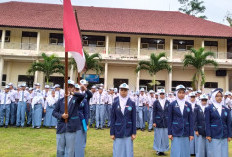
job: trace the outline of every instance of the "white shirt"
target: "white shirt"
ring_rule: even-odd
[[[1,93],[0,94],[0,102],[1,100],[0,104],[11,104],[11,93],[9,92],[7,93],[3,92]]]
[[[92,93],[93,96],[91,97],[89,101],[89,105],[94,105],[96,101],[95,100],[97,92]]]
[[[45,98],[51,95],[51,91],[46,92],[44,89],[42,93],[44,98]]]
[[[153,107],[154,101],[156,100],[155,96],[153,97],[149,96],[148,99],[148,101],[149,107]]]
[[[147,102],[147,96],[145,94],[141,95],[140,93],[139,98],[139,105],[140,107],[145,105]]]
[[[57,98],[52,96],[53,95],[49,95],[46,100],[45,102],[44,109],[48,108],[46,107],[48,106],[52,107],[58,100]]]
[[[55,91],[55,95],[57,99],[60,99],[64,97],[65,93],[63,89],[58,90],[60,91]]]
[[[111,105],[113,104],[114,100],[114,95],[112,94],[108,94],[108,104]]]
[[[29,98],[30,93],[28,91],[24,90],[24,92],[22,89],[20,92],[19,90],[18,97],[19,101],[23,102],[27,102],[27,101]]]
[[[105,104],[107,100],[107,99],[106,95],[102,92],[100,95],[99,91],[95,96],[95,104]]]
[[[8,92],[11,94],[11,102],[15,102],[18,97],[18,92],[15,90],[13,89]]]

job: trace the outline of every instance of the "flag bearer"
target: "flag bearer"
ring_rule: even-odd
[[[75,93],[73,94],[75,88],[74,87],[74,81],[70,80],[68,82],[68,114],[65,114],[65,103],[64,98],[59,99],[55,105],[55,109],[53,111],[52,115],[57,118],[58,122],[57,127],[57,138],[56,136],[57,144],[57,157],[63,157],[65,156],[65,152],[68,157],[73,157],[75,154],[74,147],[75,149],[76,136],[76,132],[78,129],[79,131],[81,126],[79,117],[78,116],[78,108],[81,102],[84,98],[84,95],[83,95],[79,93]],[[65,119],[67,119],[68,123],[65,123]]]
[[[169,102],[166,98],[165,95],[165,91],[164,89],[160,89],[159,92],[159,98],[154,102],[153,107],[153,125],[155,129],[154,134],[154,142],[153,149],[157,151],[157,153],[156,153],[158,156],[163,155],[165,155],[164,152],[169,150],[169,146],[168,131],[167,127],[168,125],[168,107],[170,103]]]
[[[133,157],[133,140],[135,139],[136,135],[136,112],[135,103],[130,99],[128,94],[129,86],[125,83],[124,83],[119,86],[120,90],[119,97],[115,99],[115,100],[112,107],[111,122],[110,134],[112,139],[114,140],[113,149],[113,157]]]
[[[207,106],[208,96],[204,94],[203,93],[200,97],[200,104],[197,105],[194,110],[194,129],[196,136],[195,141],[197,141],[196,150],[196,157],[207,157],[206,142],[205,122],[205,109]]]
[[[19,92],[18,97],[19,95],[18,99],[19,99],[17,110],[17,115],[16,126],[19,127],[19,126],[24,127],[25,119],[25,114],[27,105],[26,103],[29,98],[29,94],[30,95],[28,91],[24,90],[26,89],[26,85],[24,82],[21,86],[21,90]]]
[[[4,89],[4,92],[0,93],[0,102],[1,100],[0,105],[0,127],[3,127],[4,124],[4,117],[5,119],[5,125],[4,127],[7,128],[9,123],[10,117],[10,111],[11,97],[11,93],[9,92],[9,88],[10,88],[7,84]]]
[[[231,118],[229,109],[224,106],[222,100],[223,96],[222,94],[223,90],[220,88],[216,88],[212,93],[211,100],[212,98],[212,104],[207,107],[206,106],[205,113],[206,135],[207,143],[207,152],[208,152],[207,156],[212,157],[228,157],[228,142],[231,141]]]
[[[171,145],[171,152],[170,156],[173,157],[189,157],[190,155],[190,141],[193,140],[194,133],[193,116],[191,104],[185,101],[185,87],[182,85],[178,85],[176,88],[177,93],[175,94],[177,95],[176,100],[169,105],[168,110],[168,138],[172,140]]]
[[[148,100],[149,110],[148,118],[149,116],[148,123],[148,131],[151,132],[153,127],[153,105],[155,101],[156,100],[154,94],[156,93],[152,90],[149,91],[150,96],[148,96]]]

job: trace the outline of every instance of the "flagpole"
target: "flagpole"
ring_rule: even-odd
[[[76,8],[75,10],[75,16],[77,25],[79,32],[80,38],[83,46],[83,44],[82,36],[81,32],[78,20]],[[80,84],[80,74],[78,71],[78,84]]]
[[[65,114],[68,114],[68,52],[65,52]],[[65,119],[65,123],[69,122],[68,121],[68,119]]]

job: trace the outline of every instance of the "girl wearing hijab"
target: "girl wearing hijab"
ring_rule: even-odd
[[[129,86],[125,83],[124,83],[120,85],[120,92],[119,97],[115,98],[112,108],[111,119],[111,124],[110,133],[111,137],[114,141],[113,148],[113,157],[133,157],[133,141],[136,137],[136,110],[135,103],[130,99],[128,94]]]
[[[49,94],[46,98],[44,109],[44,113],[46,113],[45,116],[44,122],[44,126],[51,128],[51,127],[55,127],[57,124],[57,120],[56,118],[52,116],[52,113],[55,107],[54,105],[58,100],[56,96],[55,95],[55,90],[52,90],[50,96]]]
[[[207,157],[206,142],[205,124],[205,116],[204,111],[205,113],[205,108],[209,105],[207,104],[208,98],[208,96],[204,94],[203,93],[200,97],[200,104],[195,107],[194,112],[194,129],[196,137],[195,140],[197,144],[196,147],[196,157]]]
[[[192,141],[194,137],[193,120],[193,116],[191,104],[185,101],[185,87],[182,85],[178,85],[176,88],[176,100],[169,105],[168,110],[168,136],[170,140],[171,138],[171,152],[170,156],[173,157],[189,157],[190,155],[190,141]]]
[[[155,129],[154,130],[154,142],[153,149],[157,151],[157,153],[156,153],[158,156],[165,155],[164,152],[169,150],[169,144],[167,124],[168,118],[168,108],[169,104],[170,104],[168,100],[166,100],[165,94],[165,90],[163,89],[162,88],[159,92],[159,96],[158,100],[155,101],[153,105],[153,125]]]
[[[211,99],[212,104],[205,109],[205,119],[206,129],[207,149],[207,156],[212,157],[228,157],[228,143],[231,139],[231,118],[229,109],[224,106],[222,100],[223,96],[222,94],[223,90],[220,88],[214,90],[212,94]]]
[[[199,106],[197,105],[196,94],[195,92],[191,92],[190,94],[189,92],[189,102],[191,105],[193,113],[193,123],[194,121],[194,111],[195,107]],[[190,152],[191,156],[195,156],[196,152],[197,143],[195,142],[198,142],[194,139],[196,139],[196,135],[194,133],[194,138],[191,142],[190,140]]]
[[[37,128],[38,130],[41,126],[42,118],[42,108],[44,105],[44,99],[42,93],[41,94],[40,90],[36,90],[34,94],[34,98],[32,100],[32,128]]]

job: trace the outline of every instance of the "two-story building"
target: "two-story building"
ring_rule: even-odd
[[[164,51],[172,68],[171,72],[164,71],[158,72],[156,78],[161,84],[155,88],[164,88],[169,92],[177,85],[181,83],[190,88],[192,78],[195,71],[192,67],[184,69],[182,61],[185,54],[189,53],[190,48],[198,49],[205,46],[206,51],[213,51],[216,55],[214,59],[220,64],[216,72],[212,66],[206,66],[204,70],[206,77],[206,81],[204,88],[208,90],[219,87],[229,90],[232,90],[232,28],[227,26],[191,16],[175,11],[160,11],[129,9],[108,8],[75,6],[82,35],[84,49],[89,53],[101,53],[103,60],[104,71],[100,76],[100,82],[105,84],[105,88],[118,87],[120,83],[127,82],[132,90],[137,90],[141,87],[149,88],[148,83],[153,79],[145,70],[135,74],[136,67],[139,61],[144,60],[148,60],[151,53],[157,54]],[[35,81],[43,84],[44,80],[44,75],[40,72],[36,72],[34,76],[28,76],[27,71],[32,63],[41,60],[41,55],[43,52],[47,54],[55,54],[64,60],[63,33],[62,29],[63,5],[34,3],[12,2],[0,3],[0,77],[0,81],[3,87],[7,82],[12,82],[17,85],[22,82],[26,82],[31,87]],[[63,84],[63,75],[56,74],[51,77],[51,82]],[[77,74],[70,70],[71,78],[77,81]],[[95,74],[95,72],[91,71],[87,74]]]

